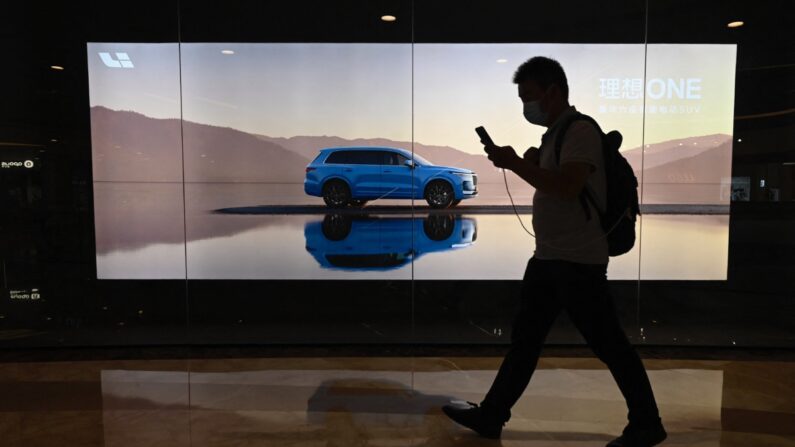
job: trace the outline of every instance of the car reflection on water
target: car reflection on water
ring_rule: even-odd
[[[427,253],[446,251],[468,247],[474,243],[477,237],[477,225],[475,219],[451,214],[433,214],[423,217],[395,217],[337,214],[328,214],[321,220],[307,222],[304,229],[306,248],[322,267],[330,269],[359,271],[372,270],[390,270],[399,268]]]

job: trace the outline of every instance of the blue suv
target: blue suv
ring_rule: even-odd
[[[342,208],[349,205],[362,207],[368,200],[385,199],[424,199],[433,208],[447,208],[457,205],[462,200],[477,196],[477,176],[473,171],[455,167],[437,166],[417,155],[403,149],[384,147],[340,147],[321,149],[319,154],[306,168],[304,188],[306,194],[321,197],[330,208]]]

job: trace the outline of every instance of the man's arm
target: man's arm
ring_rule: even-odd
[[[594,167],[587,163],[581,162],[568,162],[561,165],[560,173],[542,168],[528,160],[519,157],[511,146],[500,147],[496,146],[490,146],[486,148],[490,159],[496,167],[508,169],[512,171],[531,185],[542,192],[559,197],[566,200],[573,200],[578,197]]]

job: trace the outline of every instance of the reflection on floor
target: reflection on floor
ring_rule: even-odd
[[[56,446],[399,446],[602,446],[623,428],[626,409],[608,371],[595,359],[545,358],[499,441],[488,441],[452,423],[441,414],[439,406],[452,399],[480,401],[499,365],[498,358],[271,358],[267,359],[177,360],[25,363],[0,363],[0,443],[3,447]],[[645,361],[670,438],[663,445],[698,446],[795,446],[795,362],[649,360]]]

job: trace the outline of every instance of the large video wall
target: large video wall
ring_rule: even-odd
[[[671,280],[724,280],[727,276],[736,45],[549,44],[377,44],[88,43],[87,48],[90,93],[97,271],[98,279],[519,279],[535,244],[516,219],[501,171],[490,164],[473,129],[483,124],[498,144],[522,149],[538,145],[545,129],[527,124],[511,77],[518,64],[537,54],[558,59],[568,74],[571,104],[595,118],[605,130],[619,130],[625,138],[621,150],[639,177],[643,215],[638,222],[639,243],[626,255],[610,259],[610,279]],[[386,161],[334,165],[353,188],[366,187],[375,191],[370,198],[343,208],[332,207],[305,185],[312,179],[323,148],[350,148],[406,155],[415,165]],[[428,185],[447,181],[455,189],[476,177],[476,194],[467,194],[441,210],[426,204]],[[507,183],[522,220],[530,226],[533,189],[509,172]]]

